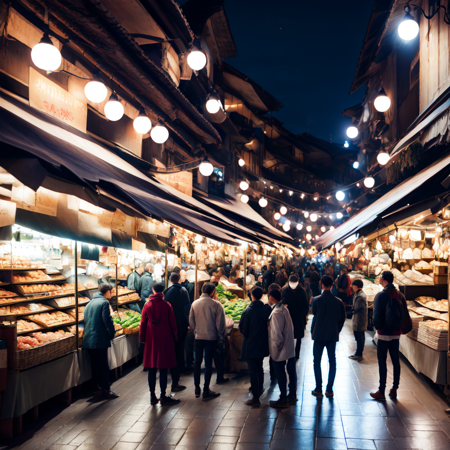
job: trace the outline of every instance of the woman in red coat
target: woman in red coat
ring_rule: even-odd
[[[139,341],[145,344],[143,362],[144,367],[149,368],[148,373],[148,379],[151,396],[151,405],[158,404],[158,399],[155,394],[156,380],[157,369],[160,369],[160,383],[161,395],[160,400],[161,405],[171,405],[181,402],[165,395],[167,386],[167,373],[170,368],[176,367],[176,360],[175,347],[174,343],[177,339],[177,329],[174,312],[171,305],[165,301],[163,293],[165,286],[163,283],[157,283],[152,286],[154,294],[149,297],[149,301],[145,305],[142,312],[140,327]]]

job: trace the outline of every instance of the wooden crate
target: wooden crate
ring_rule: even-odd
[[[129,328],[123,328],[124,335],[125,334],[134,334],[139,333],[140,328],[138,325],[137,327]]]
[[[447,285],[448,283],[448,275],[438,275],[434,274],[434,284],[437,285]]]

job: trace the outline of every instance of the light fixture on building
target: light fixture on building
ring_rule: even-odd
[[[357,161],[353,162],[353,167],[354,169],[358,169],[359,167],[359,163],[360,162]]]
[[[289,191],[289,195],[292,196],[293,195],[293,191]]]
[[[373,187],[375,183],[375,179],[373,177],[369,176],[364,179],[364,184],[366,188],[373,188]]]
[[[39,43],[34,46],[31,52],[31,57],[34,64],[40,69],[45,71],[50,72],[57,70],[61,65],[62,61],[62,57],[60,52],[58,48],[54,46],[49,36],[48,32],[44,32],[43,36]]]
[[[302,199],[306,196],[305,195],[303,192],[301,195],[301,199]]]
[[[344,147],[347,148],[349,147],[349,142],[347,141],[344,142]]]
[[[340,191],[337,191],[335,195],[337,200],[339,201],[343,201],[345,198],[345,194],[344,192],[339,190]]]
[[[391,105],[391,101],[389,97],[386,94],[385,90],[382,87],[377,97],[375,98],[374,102],[374,106],[377,111],[381,112],[385,112],[389,109]]]
[[[281,214],[278,212],[277,211],[274,215],[274,219],[277,221],[281,218]]]
[[[360,187],[360,183],[357,183],[356,186],[359,187]]]
[[[240,189],[244,191],[245,191],[249,188],[249,184],[246,180],[242,180],[240,183]]]
[[[297,229],[298,230],[302,230],[303,226],[303,225],[299,223],[299,225],[298,223],[296,227]]]
[[[286,232],[288,232],[290,229],[290,224],[286,222],[283,226],[283,230]]]
[[[242,167],[245,165],[245,160],[241,158],[240,158],[238,162],[239,166]]]
[[[88,100],[94,103],[99,103],[103,102],[106,98],[108,93],[105,84],[95,77],[85,85],[84,91],[86,96]]]
[[[313,212],[310,216],[310,220],[313,222],[316,222],[318,218],[318,215],[314,213]]]
[[[113,92],[110,97],[104,108],[104,112],[106,117],[111,121],[118,121],[123,117],[124,113],[124,107],[119,100],[117,95]]]
[[[419,31],[419,25],[410,14],[411,10],[410,6],[406,5],[404,9],[406,14],[400,23],[398,27],[398,33],[401,39],[408,41],[412,40],[418,35]],[[435,10],[437,11],[440,9],[438,8]]]
[[[215,114],[221,110],[222,108],[222,104],[218,95],[216,92],[211,92],[208,97],[207,101],[206,102],[206,107],[207,111],[211,114]]]
[[[164,144],[167,140],[169,137],[169,132],[167,128],[159,122],[151,129],[150,135],[153,141],[158,144]]]
[[[202,176],[208,177],[213,173],[214,169],[213,165],[211,164],[207,158],[200,164],[199,169],[199,170]]]
[[[339,220],[343,218],[343,214],[339,212],[336,214],[336,218]]]
[[[241,196],[241,201],[244,203],[248,203],[249,199],[248,195],[244,194],[242,195]]]
[[[281,193],[284,191],[281,189],[278,191]]]
[[[358,135],[358,129],[354,126],[350,126],[349,128],[348,126],[346,133],[349,138],[353,139],[357,137]]]
[[[284,205],[280,207],[280,212],[283,216],[284,215],[288,212],[287,211],[286,205],[285,207]]]
[[[263,208],[267,206],[268,202],[266,198],[262,197],[259,200],[259,206]]]
[[[383,152],[378,153],[377,158],[378,163],[381,165],[386,165],[390,159],[390,155],[386,152],[382,151]]]
[[[141,109],[138,116],[134,119],[133,124],[133,126],[136,132],[143,135],[148,133],[151,129],[152,125],[150,120],[145,113],[144,109]]]
[[[187,59],[187,62],[190,68],[196,71],[202,70],[206,65],[207,61],[206,54],[199,49],[200,45],[195,45],[194,43],[190,49]]]
[[[304,211],[304,217],[307,218],[309,217],[309,212],[308,211]]]

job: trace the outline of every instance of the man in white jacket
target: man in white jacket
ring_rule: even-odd
[[[269,318],[268,324],[269,344],[269,351],[277,378],[280,391],[280,398],[276,401],[270,401],[270,406],[278,408],[287,408],[289,404],[287,397],[287,389],[286,362],[295,356],[294,335],[294,329],[291,317],[289,311],[285,308],[281,302],[281,293],[277,288],[268,292],[269,305],[272,306],[272,312]]]

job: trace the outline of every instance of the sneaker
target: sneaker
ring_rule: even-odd
[[[348,359],[350,359],[360,362],[358,361],[362,361],[363,357],[362,356],[352,355],[348,357],[350,358]]]
[[[316,390],[312,391],[312,395],[318,398],[323,398],[323,395],[321,389],[320,391],[315,389]]]
[[[290,405],[292,405],[296,404],[297,400],[297,399],[296,395],[288,395],[287,400]]]
[[[217,393],[208,389],[208,390],[203,392],[203,399],[211,399],[219,397],[222,394],[218,393]]]
[[[151,405],[156,405],[159,401],[160,400],[156,397],[155,393],[151,393],[151,397],[150,402]]]
[[[392,399],[396,399],[397,397],[397,390],[398,389],[392,388],[389,393],[389,397]]]
[[[382,391],[378,390],[378,391],[374,393],[370,393],[370,395],[373,399],[378,400],[386,400],[385,393]]]
[[[331,392],[326,391],[325,394],[326,397],[329,398],[333,397],[334,396],[334,392],[331,391]]]
[[[198,398],[200,397],[201,393],[201,389],[198,385],[196,388],[195,386],[195,397]]]
[[[169,396],[161,396],[160,400],[161,406],[169,406],[174,405],[180,403],[180,400],[178,399],[174,399],[173,397]]]
[[[107,399],[114,399],[119,397],[119,395],[110,390],[102,393],[102,398]]]
[[[228,382],[229,381],[231,380],[228,378],[223,378],[221,379],[216,381],[216,384],[223,384]]]
[[[259,398],[252,397],[246,401],[245,400],[245,405],[252,406],[260,406],[261,404]]]
[[[280,398],[279,400],[275,401],[270,401],[270,406],[276,408],[288,408],[289,406],[289,404],[287,398]]]
[[[171,391],[174,392],[180,392],[186,389],[186,386],[178,385],[174,386],[172,386]]]

